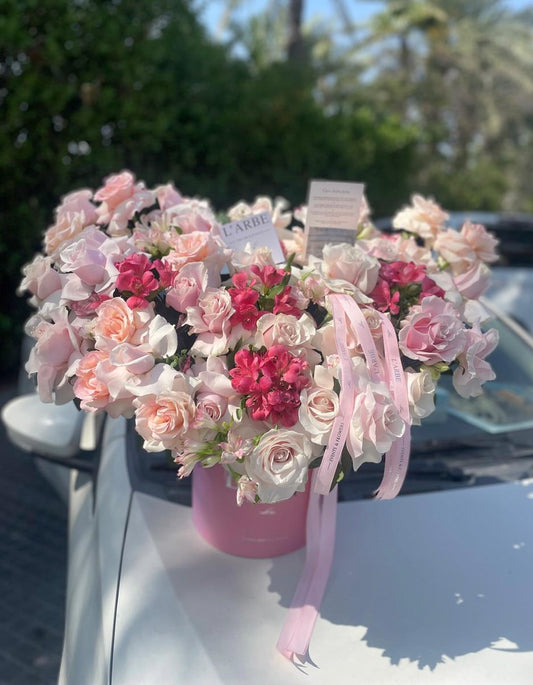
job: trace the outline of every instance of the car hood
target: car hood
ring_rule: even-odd
[[[311,642],[309,663],[298,667],[277,653],[275,645],[303,565],[304,550],[273,559],[243,559],[224,554],[206,544],[193,529],[191,509],[136,492],[134,496],[125,543],[117,611],[111,683],[231,683],[367,683],[449,683],[453,682],[530,683],[533,670],[533,594],[530,590],[533,565],[533,480],[402,497],[392,501],[360,501],[339,503],[336,549],[330,580]]]

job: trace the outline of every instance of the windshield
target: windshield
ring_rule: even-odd
[[[412,429],[412,445],[409,470],[400,495],[507,481],[533,476],[533,347],[526,335],[520,335],[496,316],[484,328],[496,327],[500,335],[499,345],[489,358],[497,379],[485,384],[483,394],[476,398],[462,399],[453,388],[451,376],[442,376],[437,392],[435,412]],[[190,479],[177,480],[176,468],[166,453],[145,453],[132,424],[130,426],[128,451],[131,482],[135,489],[186,504],[190,504]],[[366,463],[339,484],[339,500],[348,500],[372,497],[382,478],[383,464]]]

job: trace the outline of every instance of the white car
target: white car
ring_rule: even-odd
[[[71,466],[69,488],[69,559],[65,635],[59,683],[68,685],[289,684],[415,684],[420,683],[531,684],[533,667],[533,340],[511,321],[497,319],[502,342],[490,359],[499,377],[479,399],[463,401],[444,386],[439,391],[436,411],[414,434],[410,471],[401,496],[392,501],[372,501],[371,494],[380,480],[380,468],[370,463],[341,485],[335,559],[306,663],[290,662],[276,651],[275,645],[303,565],[305,550],[270,559],[243,559],[213,549],[196,532],[191,521],[189,481],[178,481],[164,454],[144,454],[131,422],[107,419],[102,432],[94,418],[83,422],[75,407],[40,405],[34,395],[20,396],[5,407],[2,416],[11,438],[20,446]],[[85,451],[77,452],[80,438]]]

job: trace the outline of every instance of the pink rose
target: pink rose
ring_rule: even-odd
[[[58,272],[51,266],[52,262],[51,258],[40,255],[36,255],[33,261],[25,266],[23,270],[24,277],[19,287],[19,294],[27,290],[40,300],[44,300],[54,293],[61,289],[62,285],[61,278]]]
[[[477,259],[483,262],[490,263],[497,261],[498,257],[496,250],[499,241],[480,224],[475,224],[467,220],[463,225],[461,230],[461,234],[470,246],[476,256]]]
[[[101,361],[108,360],[108,355],[103,352],[95,350],[87,353],[79,363],[77,367],[76,378],[74,385],[74,393],[77,398],[81,400],[81,408],[87,411],[95,412],[105,408],[111,399],[107,385],[96,377],[96,368]]]
[[[104,186],[95,193],[94,199],[99,202],[105,203],[107,212],[110,212],[122,202],[133,195],[135,187],[135,177],[130,171],[124,171],[118,174],[112,175],[106,178]]]
[[[55,224],[47,229],[44,236],[44,247],[45,253],[55,259],[59,256],[60,250],[66,243],[70,242],[78,236],[87,225],[86,218],[84,212],[78,212],[76,213],[66,213],[58,216]]]
[[[205,392],[201,392],[196,394],[196,427],[204,427],[216,430],[222,421],[227,418],[228,402],[226,397],[213,393]]]
[[[185,323],[191,326],[191,332],[198,336],[193,345],[192,351],[206,357],[212,355],[226,354],[231,346],[236,343],[239,336],[240,327],[232,327],[230,319],[234,311],[229,293],[225,290],[208,288],[199,298],[197,306],[187,307],[187,317]]]
[[[33,330],[31,334],[37,341],[31,351],[30,356],[25,368],[29,374],[36,373],[38,390],[42,402],[53,402],[53,392],[68,391],[68,378],[74,373],[72,369],[74,363],[81,357],[80,346],[80,339],[69,321],[67,309],[62,307],[54,311],[53,322],[41,321]],[[67,392],[65,402],[72,397],[71,392]]]
[[[231,253],[220,246],[215,240],[210,232],[196,231],[195,232],[178,235],[175,241],[174,248],[169,254],[162,258],[162,261],[175,271],[179,271],[185,264],[193,262],[204,262],[210,272],[213,268],[219,272],[221,268],[226,262]]]
[[[407,384],[410,413],[413,425],[420,425],[422,419],[430,415],[435,409],[435,392],[437,384],[433,378],[429,369],[423,367],[420,372],[405,372],[405,376]]]
[[[82,189],[68,194],[63,197],[61,205],[56,210],[58,216],[83,212],[84,214],[87,225],[94,223],[96,220],[96,206],[91,202],[92,196],[92,191],[88,189]]]
[[[450,264],[453,274],[457,275],[461,274],[475,266],[478,260],[476,254],[463,234],[453,229],[449,229],[441,232],[434,243],[434,247],[444,260]]]
[[[131,418],[133,411],[131,404],[132,396],[126,389],[127,381],[131,374],[124,368],[113,364],[105,352],[95,350],[86,354],[79,363],[76,370],[76,380],[74,384],[74,393],[81,401],[80,405],[82,409],[91,412],[97,412],[104,410],[113,418],[120,416]]]
[[[170,212],[172,225],[180,229],[184,234],[196,232],[207,232],[212,231],[214,227],[219,225],[207,201],[193,199],[183,200],[178,205],[174,206]]]
[[[458,394],[465,398],[479,396],[482,392],[482,384],[496,377],[491,365],[486,361],[486,357],[494,350],[498,343],[499,335],[497,329],[491,329],[483,334],[477,325],[475,327],[466,331],[466,345],[463,353],[458,356],[459,366],[453,373],[453,385]]]
[[[175,275],[172,284],[166,294],[166,304],[179,312],[185,313],[187,308],[196,304],[199,296],[207,287],[209,274],[203,263],[199,262],[193,262],[184,265]]]
[[[478,299],[487,289],[490,282],[491,272],[488,266],[484,263],[479,261],[470,269],[453,278],[455,286],[464,298],[471,299]]]
[[[352,459],[354,470],[358,469],[363,463],[369,461],[377,463],[381,460],[382,455],[390,449],[393,442],[404,434],[405,424],[391,398],[385,384],[369,383],[356,395],[347,443]]]
[[[157,187],[154,192],[160,208],[163,211],[178,204],[184,200],[173,184],[170,183],[165,185]]]
[[[230,325],[229,320],[234,312],[231,297],[227,290],[209,288],[198,298],[197,306],[187,307],[187,318],[185,323],[191,326],[191,332],[195,334],[200,334],[205,332],[218,333],[228,332]]]
[[[115,207],[112,212],[104,211],[105,204],[101,205],[98,209],[100,224],[108,224],[107,231],[110,236],[120,236],[128,234],[128,223],[133,220],[136,214],[149,207],[154,204],[155,198],[153,192],[142,187],[136,187],[134,194]]]
[[[424,198],[419,195],[414,195],[411,199],[412,205],[401,210],[393,219],[393,227],[397,229],[404,230],[418,235],[426,241],[430,247],[438,234],[449,217],[447,213],[443,211],[439,205],[432,200]]]
[[[417,359],[429,365],[444,361],[450,363],[464,351],[467,339],[463,324],[455,307],[450,303],[436,296],[425,297],[419,305],[413,306],[409,314],[401,323],[401,329],[399,335],[399,347],[406,356],[412,359]]]

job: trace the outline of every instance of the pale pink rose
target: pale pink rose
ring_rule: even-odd
[[[54,293],[61,289],[62,283],[59,273],[51,266],[52,262],[51,258],[40,255],[36,255],[32,262],[24,266],[23,271],[24,277],[17,292],[21,293],[27,290],[40,300],[44,300]]]
[[[231,221],[237,221],[248,217],[252,215],[267,212],[271,215],[273,226],[277,229],[284,229],[289,225],[292,219],[292,213],[284,211],[288,208],[288,202],[283,198],[276,198],[273,205],[271,198],[264,196],[260,196],[255,199],[253,204],[249,205],[244,202],[240,202],[232,207],[228,211],[228,216]]]
[[[182,374],[176,374],[173,387],[165,392],[161,392],[154,395],[143,395],[136,398],[133,402],[135,408],[136,430],[144,439],[144,448],[148,451],[161,451],[165,449],[179,449],[188,431],[193,425],[196,409],[189,387]]]
[[[36,342],[31,351],[26,367],[28,374],[37,373],[37,385],[40,398],[44,402],[54,402],[53,393],[67,385],[69,377],[73,375],[72,367],[81,356],[79,337],[69,321],[67,309],[63,307],[54,309],[53,322],[41,321],[31,331],[32,336],[36,338]]]
[[[229,320],[234,312],[230,295],[227,290],[208,288],[198,299],[196,306],[187,307],[187,317],[185,323],[190,326],[192,334],[201,334],[205,332],[218,333],[224,333],[229,331],[230,325]]]
[[[218,243],[210,232],[196,231],[195,232],[178,235],[173,250],[169,254],[162,258],[162,261],[175,271],[179,271],[185,264],[193,262],[204,262],[209,271],[213,268],[219,271],[229,258],[231,251],[224,248]]]
[[[199,298],[197,306],[188,307],[185,323],[191,326],[191,332],[198,335],[191,349],[192,354],[199,354],[205,357],[222,355],[227,353],[232,346],[237,342],[242,333],[242,326],[231,327],[230,318],[234,311],[228,290],[212,289],[208,288]]]
[[[450,266],[454,275],[459,275],[469,270],[475,266],[478,260],[476,254],[470,244],[462,234],[453,229],[448,229],[440,232],[434,244],[434,248],[440,255]]]
[[[118,367],[122,367],[134,376],[145,374],[153,368],[155,364],[155,358],[147,349],[147,345],[136,346],[129,343],[120,343],[111,350],[109,354],[109,360],[112,365]]]
[[[401,323],[401,329],[399,335],[399,347],[406,356],[412,359],[417,359],[429,365],[444,362],[450,363],[464,351],[467,339],[463,324],[455,307],[450,303],[436,296],[431,296],[423,299],[421,305],[414,306],[409,314]]]
[[[458,394],[465,398],[479,396],[482,392],[482,384],[495,378],[495,374],[489,362],[485,358],[494,350],[498,343],[499,335],[497,329],[490,329],[484,333],[476,326],[466,331],[467,340],[464,352],[458,356],[459,365],[453,375],[453,385]]]
[[[130,419],[133,415],[132,396],[126,389],[126,383],[131,374],[127,369],[115,365],[111,362],[107,353],[96,350],[86,354],[77,365],[76,372],[76,380],[74,384],[74,393],[81,401],[80,405],[82,409],[91,412],[98,412],[104,410],[112,417],[124,416]]]
[[[265,503],[272,503],[287,499],[297,491],[304,491],[308,476],[308,467],[312,457],[312,444],[307,437],[300,432],[284,429],[271,429],[262,435],[258,443],[245,461],[246,474],[258,485],[257,493],[261,501]]]
[[[184,200],[180,193],[176,189],[172,183],[168,184],[156,187],[154,193],[160,208],[163,211],[178,204]]]
[[[191,373],[198,379],[199,383],[195,390],[198,392],[204,392],[211,393],[225,397],[228,402],[236,401],[236,406],[239,406],[241,398],[233,388],[229,375],[226,358],[222,357],[210,356],[204,361],[197,361],[191,369]]]
[[[393,228],[404,230],[418,235],[422,238],[431,246],[438,234],[449,217],[447,213],[443,211],[439,205],[432,200],[424,198],[419,195],[414,195],[411,199],[412,205],[404,208],[393,218]]]
[[[300,395],[301,404],[299,410],[299,421],[311,441],[316,444],[325,446],[328,442],[331,429],[339,410],[339,399],[337,394],[331,389],[315,385],[308,389],[303,389]]]
[[[63,197],[61,205],[56,210],[58,216],[83,212],[84,214],[87,225],[95,223],[96,219],[96,206],[91,202],[92,196],[92,191],[88,189],[82,189],[68,194]]]
[[[97,191],[94,196],[95,200],[106,204],[106,210],[110,212],[125,200],[133,195],[135,188],[135,177],[130,171],[124,171],[118,174],[112,175],[106,178],[104,186]]]
[[[428,368],[422,367],[419,373],[412,370],[405,372],[408,394],[410,413],[413,425],[420,425],[422,419],[430,415],[435,409],[435,393],[437,384]]]
[[[176,274],[171,286],[166,293],[166,304],[179,312],[185,313],[187,308],[196,304],[200,295],[208,286],[209,273],[203,263],[199,262],[192,262],[184,265]]]
[[[219,225],[212,210],[207,201],[194,199],[182,199],[181,203],[176,205],[167,213],[171,214],[170,224],[179,229],[182,233],[205,232],[209,232]]]
[[[76,370],[76,380],[74,384],[74,393],[77,398],[81,400],[81,408],[87,411],[95,412],[104,409],[110,403],[111,399],[107,385],[96,377],[96,369],[99,363],[108,359],[108,355],[103,352],[95,350],[87,353],[80,361]]]
[[[229,418],[228,411],[228,401],[226,397],[214,393],[206,392],[199,392],[196,396],[196,412],[195,423],[196,427],[204,427],[216,430],[225,419]]]
[[[129,222],[133,220],[136,214],[153,205],[155,201],[155,197],[153,191],[147,190],[143,187],[136,189],[133,195],[118,205],[111,211],[104,211],[105,204],[101,205],[98,209],[100,224],[108,224],[107,231],[110,236],[122,236],[127,235],[129,231],[128,226]]]
[[[119,343],[128,342],[134,344],[141,344],[145,340],[149,324],[153,316],[150,309],[136,310],[131,310],[123,299],[116,297],[102,303],[97,310],[94,332],[96,347],[101,350],[109,350]]]
[[[311,341],[316,333],[316,324],[310,315],[304,312],[298,319],[292,315],[267,313],[260,317],[256,325],[257,330],[256,337],[256,347],[260,347],[264,346],[268,348],[274,345],[280,344],[290,348],[293,354],[298,354],[298,349],[310,351]]]
[[[385,384],[379,383],[369,383],[357,393],[347,441],[347,447],[352,457],[353,469],[357,470],[366,461],[377,463],[381,460],[381,456],[391,448],[393,442],[404,434],[405,424],[393,402]]]
[[[379,273],[380,264],[377,259],[369,255],[357,245],[341,244],[328,244],[323,249],[322,273],[329,279],[341,279],[356,286],[364,293],[370,293],[376,285]]]
[[[230,272],[232,274],[244,271],[251,275],[250,266],[256,266],[260,267],[267,266],[275,266],[275,265],[270,248],[262,246],[248,251],[246,250],[234,250],[231,259],[229,266]]]
[[[163,359],[174,355],[177,349],[177,334],[175,326],[167,321],[163,316],[157,314],[149,321],[147,331],[142,333],[142,339],[145,346],[154,356]]]
[[[106,257],[99,249],[99,245],[83,237],[71,243],[64,248],[61,253],[61,272],[73,272],[87,285],[94,286],[105,281],[109,280],[108,261]],[[100,235],[105,239],[104,234]]]
[[[87,225],[86,217],[83,211],[74,213],[64,213],[57,217],[56,223],[47,229],[44,236],[44,249],[46,254],[56,259],[60,251],[63,246],[77,237]]]
[[[463,225],[460,233],[468,243],[475,254],[478,260],[487,263],[491,263],[497,261],[498,257],[496,250],[499,241],[480,224],[475,224],[467,220]]]
[[[469,299],[478,299],[489,287],[491,275],[491,270],[485,263],[478,261],[472,268],[454,277],[454,284],[463,297]]]

